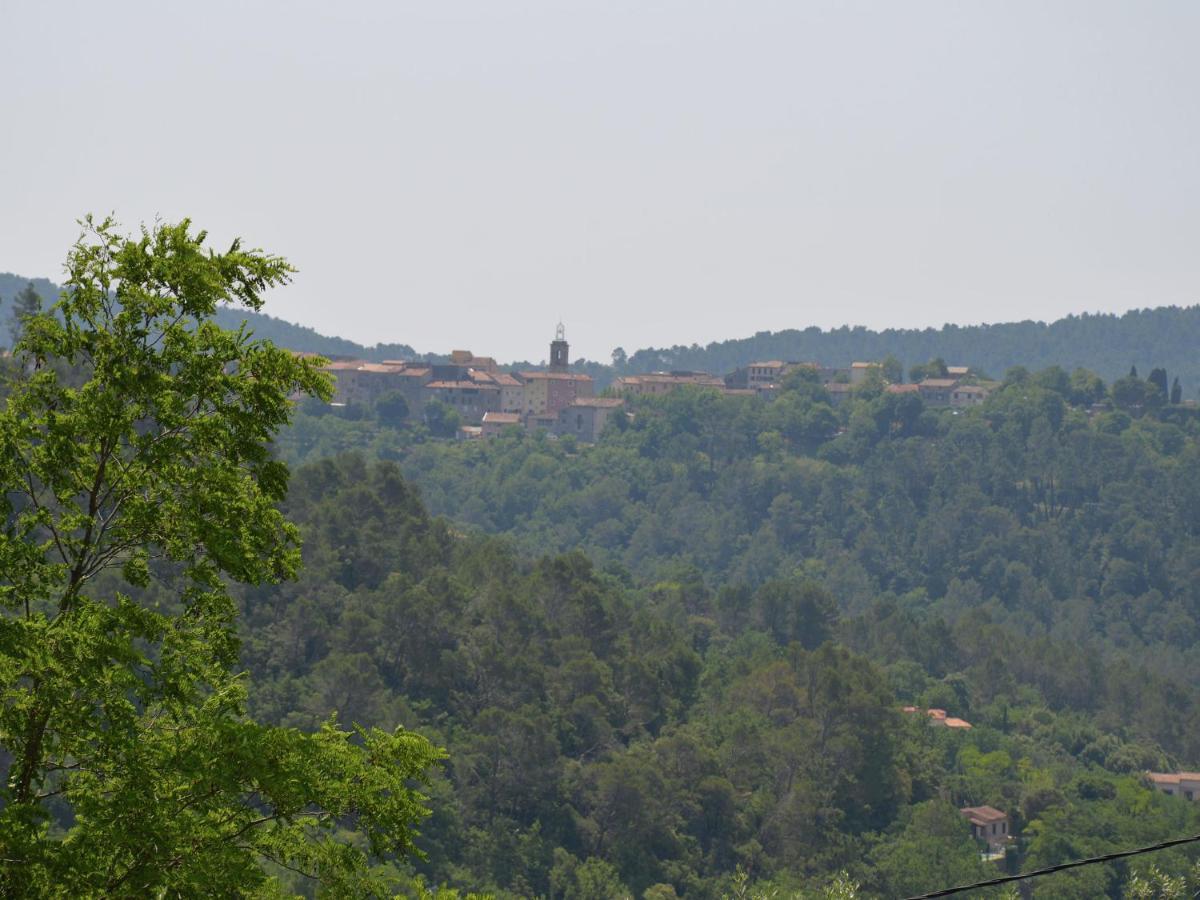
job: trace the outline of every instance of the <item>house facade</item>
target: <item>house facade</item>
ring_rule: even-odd
[[[537,371],[519,373],[523,383],[523,410],[526,414],[541,415],[554,415],[577,399],[586,398],[593,396],[593,385],[591,376],[566,372],[555,372]]]
[[[550,346],[550,365],[548,371],[529,371],[519,373],[518,380],[522,383],[521,411],[526,417],[537,416],[557,417],[558,413],[577,399],[592,397],[594,392],[593,380],[590,375],[570,372],[569,348],[563,326],[560,322]]]
[[[572,435],[580,441],[588,443],[595,443],[612,415],[623,415],[624,400],[617,398],[602,398],[580,398],[559,411],[553,430],[554,434],[561,436]]]
[[[701,372],[687,372],[677,371],[668,373],[660,372],[620,377],[614,380],[612,387],[614,392],[624,396],[660,396],[686,386],[693,386],[723,390],[727,387],[725,379]]]
[[[395,361],[372,363],[359,360],[330,361],[321,369],[334,377],[334,403],[372,403],[388,392],[399,391],[405,398],[411,409],[420,406],[420,388],[433,377],[429,366]]]
[[[505,427],[521,427],[522,423],[521,417],[518,413],[502,411],[489,411],[483,415],[481,423],[481,438],[488,439],[499,436]]]
[[[1166,794],[1178,796],[1190,801],[1200,800],[1200,773],[1193,772],[1163,773],[1148,772],[1146,777],[1152,787]]]
[[[881,371],[881,367],[880,363],[856,361],[851,364],[849,375],[849,380],[851,384],[857,385],[862,383],[867,380],[871,373]]]
[[[498,372],[491,375],[500,389],[500,410],[509,413],[522,413],[525,409],[525,384],[516,377],[508,373]]]
[[[987,843],[990,850],[1000,849],[1011,840],[1008,814],[991,806],[965,807],[958,811],[970,823],[973,837]]]
[[[991,392],[981,386],[961,384],[951,389],[949,402],[950,406],[957,408],[976,406],[982,404]]]
[[[478,424],[487,412],[499,410],[500,389],[493,384],[472,379],[451,381],[447,380],[431,381],[424,386],[423,393],[424,404],[439,402],[457,411],[461,419],[468,424]]]
[[[927,378],[917,384],[919,395],[926,405],[932,407],[948,407],[951,403],[951,394],[959,383],[957,379],[947,378]]]

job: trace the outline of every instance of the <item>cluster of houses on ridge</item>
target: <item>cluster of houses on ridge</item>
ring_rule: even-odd
[[[435,401],[455,410],[461,423],[460,438],[494,437],[507,427],[542,429],[559,436],[572,435],[583,442],[595,442],[610,417],[622,409],[626,397],[662,395],[685,386],[708,387],[729,395],[758,396],[773,400],[788,374],[799,369],[813,370],[835,405],[846,401],[853,389],[881,373],[877,363],[855,362],[847,369],[829,368],[810,363],[771,361],[754,363],[722,377],[702,372],[659,372],[617,377],[603,396],[595,396],[593,380],[588,374],[571,371],[568,345],[561,322],[550,346],[550,364],[545,370],[505,372],[492,357],[479,357],[466,350],[454,350],[447,363],[391,361],[334,360],[323,367],[335,377],[335,404],[371,403],[392,392],[402,395],[412,415],[421,413]],[[968,367],[948,367],[946,378],[927,378],[917,384],[887,384],[886,391],[917,395],[930,407],[962,407],[980,404],[997,385],[972,378]]]
[[[438,402],[455,411],[463,425],[459,437],[494,437],[507,427],[520,426],[533,430],[542,429],[558,435],[572,434],[584,441],[595,442],[611,414],[625,405],[621,397],[595,397],[592,376],[570,370],[569,349],[561,323],[550,347],[550,365],[542,371],[503,372],[493,358],[476,356],[468,350],[454,350],[447,363],[392,361],[371,363],[358,360],[332,361],[323,367],[335,377],[334,403],[372,403],[390,392],[400,393],[412,414],[421,414],[430,403]]]

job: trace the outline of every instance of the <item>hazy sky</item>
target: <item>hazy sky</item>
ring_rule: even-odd
[[[188,215],[223,241],[234,235],[287,256],[302,270],[291,287],[272,295],[267,312],[361,341],[398,341],[438,352],[461,346],[500,357],[541,359],[561,315],[575,354],[606,360],[612,348],[708,341],[791,327],[863,324],[874,327],[1056,318],[1066,313],[1200,302],[1200,2],[801,2],[383,2],[8,2],[0,2],[4,76],[0,81],[0,269],[56,278],[82,213],[114,211],[124,224]]]

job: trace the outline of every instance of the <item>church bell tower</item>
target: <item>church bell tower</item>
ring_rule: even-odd
[[[550,346],[550,360],[549,371],[554,372],[567,372],[569,364],[569,345],[565,338],[565,328],[561,321],[557,326],[555,339]]]

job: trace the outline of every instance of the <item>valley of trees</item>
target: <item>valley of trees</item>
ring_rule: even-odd
[[[0,734],[6,778],[0,813],[1,884],[12,895],[139,896],[149,887],[178,896],[220,883],[223,894],[454,897],[470,891],[554,900],[898,897],[1200,832],[1200,806],[1150,789],[1144,771],[1200,767],[1196,623],[1200,608],[1200,417],[1169,392],[1178,365],[1163,353],[1149,377],[1014,368],[981,408],[939,411],[870,383],[839,408],[800,372],[774,402],[689,389],[637,404],[592,446],[513,431],[489,442],[442,442],[388,409],[329,410],[312,365],[211,325],[224,290],[256,309],[258,286],[287,278],[282,260],[241,254],[209,267],[186,223],[125,245],[101,225],[99,239],[131,286],[108,304],[106,256],[88,243],[73,254],[75,292],[57,313],[28,319],[25,349],[7,365],[1,421],[7,530],[0,542]],[[1180,897],[1200,886],[1193,846],[1039,879],[1033,897]],[[1007,811],[1017,837],[1002,860],[985,862],[958,808],[987,804]],[[932,726],[922,710],[937,707],[972,723],[970,730]]]
[[[441,806],[424,829],[430,876],[514,896],[727,896],[739,870],[788,893],[846,874],[865,896],[903,896],[986,875],[956,808],[987,803],[1010,812],[1020,835],[1006,865],[1023,870],[1198,830],[1196,807],[1143,786],[1142,771],[1195,767],[1200,758],[1196,648],[1200,426],[1195,408],[1171,404],[1164,373],[1103,383],[1095,374],[1051,368],[1033,373],[1017,368],[980,409],[928,411],[917,398],[868,386],[840,409],[800,374],[774,402],[689,389],[638,404],[593,447],[516,431],[488,442],[430,441],[421,427],[384,428],[364,409],[352,420],[307,407],[276,447],[299,466],[288,513],[307,525],[306,574],[267,605],[251,659],[258,684],[287,683],[260,711],[270,718],[335,705],[432,729],[449,753]],[[1150,860],[1182,877],[1196,853],[1182,849],[1137,863],[1087,869],[1047,881],[1038,897],[1126,896],[1143,889]],[[975,726],[957,734],[898,711],[904,705],[945,708]],[[564,873],[604,867],[610,886],[588,894]],[[409,646],[393,616],[399,594],[404,622],[423,615]],[[439,561],[415,585],[414,551]],[[269,627],[285,629],[291,654],[270,647]],[[505,766],[508,746],[530,765]],[[342,590],[302,589],[312,577]],[[319,503],[300,485],[320,484]]]

